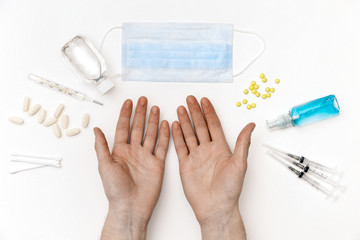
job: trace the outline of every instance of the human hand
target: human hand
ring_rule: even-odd
[[[94,128],[95,138],[95,148],[98,160],[98,168],[109,203],[109,212],[104,227],[101,239],[145,239],[146,235],[146,228],[159,197],[161,189],[164,171],[165,159],[168,147],[170,133],[168,121],[161,121],[160,128],[158,135],[158,130],[160,109],[155,105],[151,109],[146,134],[143,141],[145,119],[146,121],[147,100],[144,96],[138,99],[130,134],[130,120],[132,112],[132,100],[126,100],[122,106],[117,125],[112,153],[110,153],[107,142],[103,133],[99,128]],[[154,151],[157,140],[159,134],[157,149]]]
[[[194,133],[190,119],[184,106],[180,106],[177,111],[179,122],[175,121],[172,125],[172,132],[177,153],[179,160],[180,173],[183,187],[185,194],[200,224],[202,231],[203,239],[246,239],[245,230],[239,211],[238,204],[239,197],[242,189],[247,165],[247,159],[250,142],[251,134],[255,126],[254,122],[249,124],[241,131],[238,137],[235,148],[234,153],[231,152],[224,135],[221,124],[211,103],[207,98],[201,99],[201,103],[202,111],[195,97],[187,96],[187,103],[195,130]]]

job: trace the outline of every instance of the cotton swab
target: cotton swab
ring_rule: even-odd
[[[18,158],[14,157],[14,158],[9,159],[14,162],[16,162],[31,163],[35,164],[51,166],[56,167],[61,167],[61,163],[58,161],[53,162],[49,162],[33,159],[27,158],[29,159],[25,158]]]
[[[11,174],[16,174],[17,173],[26,171],[45,167],[49,166],[47,165],[40,165],[42,166],[37,166],[35,167],[22,169],[14,171],[8,172]]]
[[[34,158],[48,160],[54,160],[61,161],[62,159],[62,157],[57,157],[45,156],[30,154],[25,154],[15,153],[11,153],[11,156],[16,157],[25,157]]]
[[[59,168],[63,166],[61,164],[62,158],[60,157],[44,156],[32,154],[11,153],[12,158],[10,158],[10,161],[17,162],[21,162],[30,164],[34,164],[38,165],[38,166],[12,171],[10,171],[10,174],[14,174],[25,171],[41,168],[49,166]]]

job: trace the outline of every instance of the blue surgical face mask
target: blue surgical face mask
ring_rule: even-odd
[[[233,75],[233,34],[235,30],[231,24],[199,23],[123,23],[122,28],[122,80],[129,81],[150,81],[173,82],[232,82],[234,76],[240,75],[243,72]],[[261,55],[260,53],[243,71],[255,61]]]

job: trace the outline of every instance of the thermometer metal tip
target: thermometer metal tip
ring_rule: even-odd
[[[93,100],[93,102],[102,106],[103,106],[103,103],[99,102],[95,100]]]

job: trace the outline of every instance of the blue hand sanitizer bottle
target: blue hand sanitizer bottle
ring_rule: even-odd
[[[269,129],[275,129],[286,128],[292,126],[301,126],[316,122],[330,118],[338,115],[340,110],[338,102],[335,95],[330,95],[325,97],[314,100],[301,105],[296,106],[291,109],[288,114],[280,115],[275,119],[271,121],[267,121],[267,125]]]

